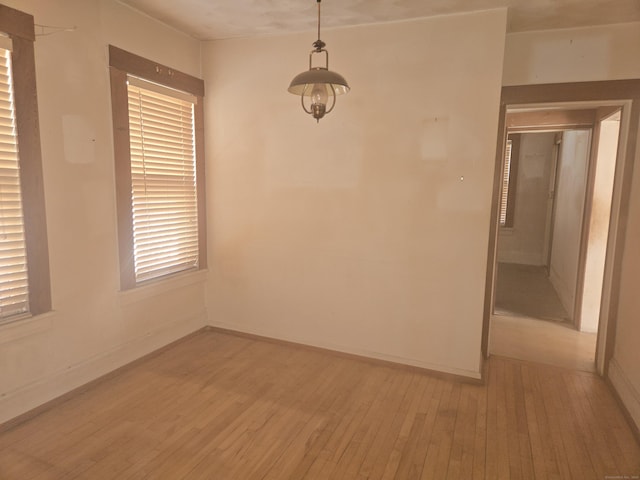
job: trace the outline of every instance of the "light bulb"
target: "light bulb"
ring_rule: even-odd
[[[326,84],[320,83],[316,83],[311,92],[311,99],[312,105],[317,105],[321,104],[326,106],[328,99],[328,94]]]

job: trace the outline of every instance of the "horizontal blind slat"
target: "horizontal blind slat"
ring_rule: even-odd
[[[0,47],[0,317],[4,318],[28,312],[28,304],[29,300],[26,251],[24,236],[24,221],[20,186],[18,149],[11,73],[10,52]]]
[[[509,186],[511,165],[512,140],[507,140],[504,163],[502,183],[502,192],[500,202],[500,210],[499,221],[502,226],[506,225],[506,221],[508,205]]]

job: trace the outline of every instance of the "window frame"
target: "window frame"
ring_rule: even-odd
[[[129,290],[153,282],[161,281],[184,273],[184,270],[158,278],[137,282],[135,276],[132,199],[131,165],[127,78],[130,75],[193,95],[197,98],[194,108],[194,123],[196,170],[196,184],[198,219],[198,270],[207,269],[206,230],[206,206],[204,144],[204,111],[203,107],[204,81],[161,64],[154,62],[109,44],[109,58],[114,146],[117,219],[121,290]]]
[[[29,298],[29,313],[16,315],[15,320],[27,316],[33,316],[48,312],[52,310],[48,242],[44,189],[35,68],[35,54],[34,50],[35,34],[34,19],[32,15],[20,11],[0,4],[0,32],[8,35],[12,42],[11,62],[13,77],[13,89],[19,161],[21,190],[24,222]],[[0,319],[0,323],[10,322],[15,318],[11,316]]]
[[[507,149],[505,146],[505,157],[503,160],[503,174],[501,180],[503,183],[507,182],[506,200],[506,204],[504,213],[505,223],[499,222],[503,215],[503,211],[502,206],[505,192],[503,187],[501,188],[500,209],[498,216],[500,229],[510,229],[514,227],[516,203],[516,198],[518,171],[520,150],[521,134],[517,133],[507,134],[507,142],[511,141],[510,157],[507,160],[506,155]],[[505,178],[507,166],[507,161],[509,162],[508,171],[508,179]]]

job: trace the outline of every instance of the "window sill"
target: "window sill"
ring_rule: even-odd
[[[195,271],[178,274],[162,279],[157,280],[129,290],[124,290],[119,292],[120,305],[125,306],[156,297],[177,289],[197,284],[204,284],[207,278],[208,270],[204,269]]]
[[[52,326],[52,320],[56,313],[54,310],[43,314],[29,317],[21,317],[11,321],[7,321],[6,323],[0,324],[0,344],[8,343],[22,338],[38,334],[49,330]]]

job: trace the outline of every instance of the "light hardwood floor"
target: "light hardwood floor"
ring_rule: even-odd
[[[578,331],[566,323],[547,321],[518,316],[502,315],[492,315],[491,319],[490,342],[490,353],[521,360],[525,360],[579,370],[595,372],[595,354],[597,334]]]
[[[369,362],[313,349],[237,336],[215,331],[202,331],[97,383],[34,418],[0,433],[0,478],[4,480],[81,479],[213,479],[217,480],[282,479],[591,479],[640,474],[640,448],[603,380],[592,374],[496,357],[490,359],[486,386],[466,383],[410,369]]]

